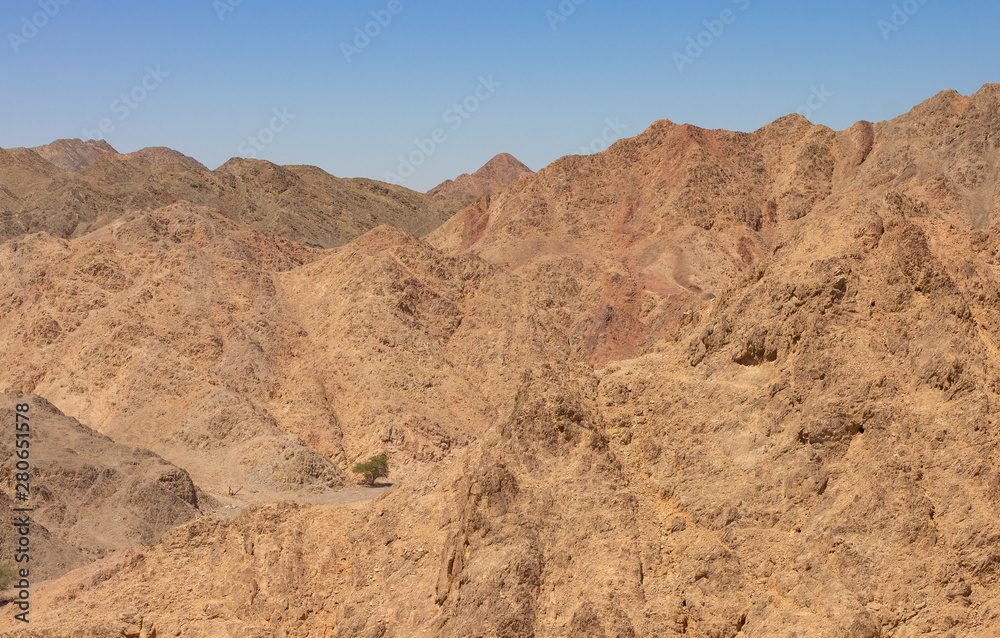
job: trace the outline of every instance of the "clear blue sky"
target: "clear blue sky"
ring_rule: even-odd
[[[623,0],[388,1],[151,0],[6,0],[0,10],[0,147],[40,145],[59,138],[83,137],[106,123],[108,142],[124,153],[148,146],[171,146],[215,168],[233,156],[253,154],[280,164],[314,164],[338,176],[382,178],[399,169],[399,155],[422,157],[416,140],[439,139],[404,185],[419,190],[478,167],[498,152],[510,152],[536,171],[561,156],[603,147],[600,137],[633,136],[658,119],[747,131],[806,106],[810,120],[841,130],[860,118],[876,121],[893,117],[945,88],[972,93],[985,83],[1000,81],[1000,2],[965,0],[796,2],[777,0],[714,0],[700,3]],[[376,36],[348,56],[343,50],[365,26]],[[449,110],[466,101],[476,112]],[[689,37],[708,46],[689,49]],[[374,11],[387,25],[372,24]],[[275,108],[295,118],[276,118]]]

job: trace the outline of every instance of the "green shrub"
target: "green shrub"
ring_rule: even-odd
[[[355,473],[362,474],[367,485],[373,486],[378,478],[388,477],[388,460],[385,454],[371,457],[368,461],[356,463],[351,470]]]
[[[9,563],[0,564],[0,591],[3,591],[9,588],[17,579],[17,570],[13,564]]]

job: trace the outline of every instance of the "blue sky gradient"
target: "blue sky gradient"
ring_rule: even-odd
[[[510,152],[536,171],[562,155],[599,150],[614,138],[633,136],[661,118],[707,127],[749,131],[800,109],[811,121],[842,130],[859,119],[877,121],[897,116],[942,89],[953,88],[966,95],[1000,79],[1000,6],[995,2],[964,0],[799,2],[751,0],[716,0],[698,3],[590,0],[496,1],[364,0],[360,2],[277,2],[262,0],[184,0],[158,1],[8,0],[0,11],[0,147],[37,146],[61,138],[103,136],[122,153],[148,146],[170,146],[214,168],[236,155],[252,155],[281,164],[314,164],[338,176],[383,179],[393,172],[410,188],[425,190],[460,173],[475,170],[498,152]],[[367,27],[375,36],[346,56],[343,47]],[[454,104],[477,106],[456,124]],[[399,156],[419,164],[401,172]],[[482,79],[492,87],[475,98]]]

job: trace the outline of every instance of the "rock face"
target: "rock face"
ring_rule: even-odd
[[[494,157],[486,164],[473,174],[462,174],[454,180],[447,180],[429,191],[428,195],[438,197],[455,194],[463,194],[472,196],[476,198],[493,195],[507,188],[521,175],[533,173],[530,169],[510,154],[503,153]]]
[[[595,157],[564,159],[467,208],[424,241],[382,226],[338,249],[318,252],[285,243],[264,251],[265,236],[237,230],[197,210],[202,237],[238,237],[256,248],[227,253],[238,273],[221,283],[222,262],[201,270],[200,287],[259,310],[273,331],[241,374],[187,360],[218,375],[220,385],[329,458],[356,459],[391,444],[394,464],[412,463],[387,494],[355,507],[271,505],[246,512],[233,522],[202,518],[166,534],[160,542],[73,572],[39,590],[31,629],[1,625],[14,636],[79,635],[407,636],[906,637],[920,635],[987,638],[1000,632],[1000,414],[1000,232],[996,227],[1000,201],[1000,86],[989,85],[971,97],[944,91],[896,120],[834,132],[791,115],[749,135],[661,123]],[[46,280],[29,244],[58,241],[37,235],[4,244],[3,272],[37,298]],[[57,366],[44,364],[37,391],[86,410],[82,391],[61,389]],[[265,260],[275,293],[254,297],[240,278],[257,276]],[[31,340],[40,321],[17,324],[12,310],[3,315],[10,334]],[[200,255],[189,231],[166,254]],[[62,242],[63,265],[84,247]],[[163,282],[162,298],[180,304]]]
[[[0,440],[0,474],[5,487],[2,498],[8,513],[15,507],[31,506],[31,564],[17,563],[18,567],[30,567],[34,585],[59,576],[66,572],[134,545],[154,543],[166,531],[213,509],[215,502],[198,490],[187,473],[149,451],[120,445],[61,413],[41,397],[18,394],[5,394],[1,398],[5,407],[23,403],[30,405],[27,422],[31,470],[27,502],[11,502],[11,495],[15,494],[15,453],[13,435]],[[7,523],[0,530],[0,546],[7,550],[15,546],[14,528]],[[4,551],[6,561],[14,552]]]
[[[103,141],[60,140],[49,145],[32,149],[0,150],[0,241],[37,231],[68,239],[85,235],[132,211],[150,211],[181,201],[218,209],[223,215],[243,225],[317,247],[339,246],[380,224],[391,224],[418,235],[425,235],[473,199],[466,195],[432,198],[404,188],[363,179],[339,179],[311,166],[280,167],[265,161],[235,158],[212,173],[195,160],[167,148],[149,148],[121,155]]]
[[[5,608],[1,626],[5,634],[38,637],[73,635],[88,638],[115,636],[182,636],[194,638],[234,635],[262,638],[279,635],[282,627],[297,627],[298,635],[323,635],[335,622],[340,601],[355,582],[349,568],[355,554],[347,533],[358,518],[352,509],[279,504],[248,511],[232,521],[202,518],[167,533],[155,547],[131,549],[72,572],[53,585],[32,592],[34,609],[55,608],[62,610],[44,620],[33,615],[27,629],[8,627]],[[104,590],[103,609],[81,606],[79,599]],[[152,591],[159,591],[163,597],[154,601]]]

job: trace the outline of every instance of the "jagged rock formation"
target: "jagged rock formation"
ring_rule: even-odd
[[[317,354],[274,375],[297,380],[275,407],[341,402],[340,415],[375,410],[342,432],[358,452],[379,442],[364,433],[389,409],[365,396],[386,387],[406,418],[385,421],[390,430],[404,423],[396,463],[422,449],[443,449],[374,502],[352,508],[270,506],[247,512],[233,522],[201,519],[169,533],[158,543],[69,574],[38,592],[38,620],[18,637],[70,630],[81,636],[156,635],[508,636],[905,637],[921,635],[986,638],[1000,631],[1000,491],[998,410],[1000,403],[1000,230],[1000,86],[990,84],[971,97],[945,91],[896,120],[834,132],[792,115],[747,135],[663,123],[594,157],[565,159],[464,210],[423,242],[382,227],[333,252],[275,252],[302,263],[272,270],[288,318],[321,343]],[[447,433],[455,445],[434,444],[427,431]],[[16,276],[33,280],[28,257]]]
[[[427,192],[428,195],[438,197],[455,194],[466,194],[477,198],[496,194],[510,186],[520,175],[533,173],[530,169],[511,155],[507,153],[501,153],[493,158],[472,175],[464,173],[455,179],[446,181]]]

